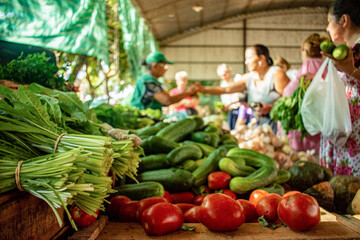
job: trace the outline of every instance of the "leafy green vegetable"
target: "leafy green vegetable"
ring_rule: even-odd
[[[307,88],[310,83],[310,80],[306,83],[304,82],[305,78],[302,76],[299,80],[299,87],[293,92],[291,96],[287,97],[282,97],[277,100],[274,104],[272,109],[270,113],[270,118],[272,118],[275,122],[280,121],[283,130],[288,134],[290,130],[298,130],[302,134],[301,137],[302,138],[306,137],[308,134],[304,126],[301,115],[301,110],[300,112],[302,102],[305,92]]]
[[[29,84],[34,82],[50,88],[57,89],[65,91],[70,89],[73,84],[65,80],[62,74],[65,70],[65,67],[58,68],[55,64],[49,63],[49,58],[45,56],[45,52],[41,53],[28,54],[24,59],[22,53],[18,58],[13,60],[5,66],[0,66],[0,79],[4,79],[16,82],[22,84]]]

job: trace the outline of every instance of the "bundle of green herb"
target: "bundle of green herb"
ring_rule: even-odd
[[[78,229],[77,228],[66,206],[74,201],[73,197],[83,195],[87,192],[95,192],[91,183],[78,183],[78,179],[84,174],[81,168],[76,167],[76,163],[85,162],[87,157],[81,154],[82,150],[81,147],[73,150],[61,153],[55,153],[42,156],[21,161],[11,156],[0,158],[0,193],[12,190],[17,188],[22,191],[26,191],[35,196],[45,201],[52,209],[61,227],[63,223],[56,209],[63,207],[74,229]]]
[[[66,152],[73,149],[82,148],[82,154],[87,154],[87,161],[76,162],[76,167],[95,177],[92,178],[82,178],[84,184],[92,184],[93,189],[82,203],[74,199],[75,204],[80,205],[86,205],[83,203],[93,203],[91,209],[88,213],[91,214],[99,209],[104,209],[103,201],[111,191],[111,177],[106,177],[113,161],[113,153],[111,142],[111,138],[106,136],[66,134],[66,131],[60,127],[53,121],[55,112],[59,118],[59,122],[64,123],[61,119],[61,112],[55,111],[48,111],[47,105],[43,106],[41,100],[37,95],[27,88],[20,85],[18,92],[14,92],[4,87],[0,86],[0,94],[6,98],[0,101],[0,133],[8,143],[13,139],[17,139],[12,143],[20,148],[22,147],[30,153],[34,153],[34,157],[54,152]],[[101,182],[97,179],[101,177]]]
[[[299,87],[293,92],[291,96],[287,97],[282,97],[277,100],[274,104],[270,113],[270,118],[276,122],[280,120],[282,129],[283,129],[287,135],[291,130],[297,130],[302,133],[301,138],[307,137],[308,133],[304,127],[301,115],[301,110],[300,112],[302,102],[305,92],[307,88],[311,81],[305,83],[303,75],[299,80]]]

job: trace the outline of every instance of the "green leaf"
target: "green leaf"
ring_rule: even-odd
[[[265,218],[265,215],[264,215],[260,217],[259,216],[258,221],[261,226],[269,228],[273,230],[281,226],[279,225],[277,225],[269,223]]]
[[[182,225],[181,228],[182,231],[194,231],[195,229],[195,227],[194,226],[190,226]]]
[[[57,125],[62,127],[63,123],[62,122],[62,113],[59,105],[59,101],[55,98],[44,95],[39,95],[40,101],[41,99],[44,103],[44,107],[45,105],[47,107],[47,111],[49,114],[51,118]]]
[[[50,120],[50,116],[48,114],[44,109],[41,103],[39,98],[37,97],[35,93],[23,86],[19,85],[18,93],[19,99],[30,107],[29,110],[33,113],[35,117],[37,117],[43,121],[43,124],[47,125],[49,129],[57,129],[56,125]]]
[[[76,106],[81,112],[84,112],[84,108],[83,104],[76,94],[75,92],[62,92],[58,91],[58,97],[60,101],[68,104]]]
[[[10,90],[10,89],[5,87],[5,86],[0,85],[0,95],[1,95],[10,100],[10,101],[14,101],[19,99],[18,98],[15,91]]]

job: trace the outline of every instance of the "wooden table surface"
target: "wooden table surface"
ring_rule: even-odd
[[[104,228],[96,239],[99,240],[132,240],[136,239],[146,240],[150,239],[185,240],[198,240],[202,239],[215,240],[238,239],[245,240],[268,240],[278,240],[311,239],[315,240],[326,239],[346,240],[355,239],[360,239],[360,234],[352,230],[337,222],[321,222],[312,230],[305,232],[297,232],[285,227],[280,227],[274,230],[263,227],[257,223],[246,223],[240,226],[236,231],[219,233],[220,232],[211,232],[203,225],[198,223],[194,224],[184,224],[186,225],[195,227],[195,231],[178,231],[166,235],[153,237],[147,236],[141,225],[136,223],[127,223],[109,222],[109,224]]]
[[[203,225],[199,223],[187,223],[184,225],[196,227],[194,231],[177,231],[161,236],[148,236],[140,223],[131,223],[109,222],[107,216],[101,216],[96,223],[92,225],[87,229],[82,229],[69,238],[69,240],[91,240],[95,239],[100,240],[151,240],[155,239],[178,240],[225,240],[229,239],[254,240],[292,240],[307,239],[318,240],[322,239],[335,240],[360,240],[360,220],[354,217],[347,215],[341,215],[333,214],[321,209],[322,214],[320,223],[314,228],[306,232],[300,232],[294,231],[286,227],[280,227],[274,230],[263,227],[257,223],[245,223],[239,227],[236,231],[230,232],[214,232],[210,231]]]

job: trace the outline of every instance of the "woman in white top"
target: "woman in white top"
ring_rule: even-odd
[[[269,123],[272,127],[275,133],[277,129],[276,124],[270,119],[269,114],[275,101],[282,96],[284,88],[290,81],[285,72],[279,66],[273,66],[273,61],[269,54],[268,48],[263,45],[254,45],[246,49],[245,56],[246,58],[245,63],[249,71],[249,73],[244,74],[240,80],[228,87],[202,87],[201,91],[204,93],[215,94],[226,94],[247,91],[248,104],[256,103],[256,107],[254,107],[255,113],[259,120],[259,124]]]

